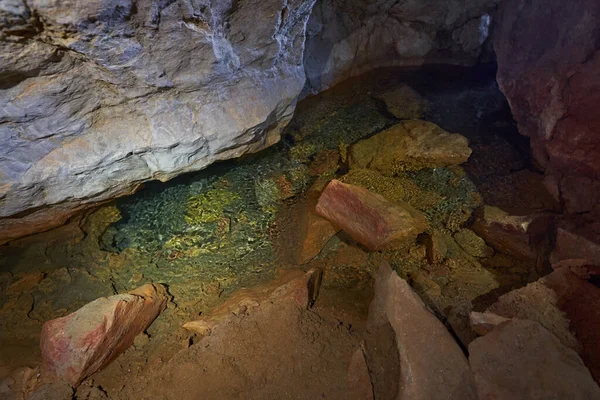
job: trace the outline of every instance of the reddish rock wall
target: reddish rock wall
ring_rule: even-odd
[[[570,212],[586,212],[594,208],[600,197],[600,115],[598,108],[600,101],[600,2],[596,0],[580,0],[573,2],[558,0],[507,0],[501,3],[497,19],[494,39],[498,62],[498,81],[509,102],[521,133],[531,138],[531,145],[535,159],[546,172],[548,185],[564,202],[566,210]]]

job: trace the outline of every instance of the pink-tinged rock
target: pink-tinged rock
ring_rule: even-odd
[[[561,221],[557,230],[555,248],[551,256],[551,260],[553,264],[559,263],[562,261],[572,259],[586,260],[586,263],[590,265],[600,265],[600,223],[573,219],[569,220]]]
[[[353,239],[373,251],[397,247],[412,241],[427,228],[428,224],[424,216],[418,211],[406,203],[402,202],[392,203],[381,196],[359,187],[332,180],[325,189],[319,199],[316,209],[316,213],[327,219],[350,235]]]
[[[553,335],[539,324],[533,321],[515,319],[500,325],[490,333],[475,340],[469,344],[470,363],[475,379],[479,396],[481,400],[552,399],[592,400],[600,398],[600,389],[576,352],[566,347]]]
[[[600,114],[596,111],[600,100],[600,46],[597,21],[600,17],[600,2],[593,0],[564,1],[560,0],[507,0],[501,2],[495,23],[494,43],[498,64],[497,79],[500,87],[506,96],[521,133],[530,137],[533,156],[558,185],[556,192],[560,194],[566,209],[571,212],[588,212],[600,201]]]
[[[467,360],[456,342],[446,328],[426,307],[420,298],[411,288],[406,281],[401,279],[385,261],[381,266],[375,278],[375,296],[370,306],[367,329],[367,359],[373,380],[373,385],[376,398],[427,400],[450,399],[463,400],[476,399],[474,383]]]
[[[78,310],[64,317],[48,321],[43,326],[41,336],[41,349],[43,361],[43,373],[51,377],[57,377],[75,386],[106,365],[129,347],[137,335],[143,332],[166,307],[169,297],[164,286],[148,284],[128,293],[97,299]]]
[[[306,309],[312,306],[317,297],[322,278],[322,270],[318,269],[312,269],[301,277],[297,278],[278,288],[270,295],[269,299],[272,301],[284,301],[289,300],[294,302],[299,306]]]

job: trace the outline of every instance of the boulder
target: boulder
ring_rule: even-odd
[[[402,84],[400,87],[392,91],[375,96],[375,98],[384,102],[388,111],[398,119],[408,119],[410,120],[422,118],[424,115],[428,105],[425,99],[422,98],[421,95],[409,86]]]
[[[469,346],[469,360],[476,384],[479,398],[503,400],[526,399],[584,399],[588,400],[600,398],[600,389],[576,352],[562,345],[558,339],[538,323],[531,321],[515,319],[500,325],[490,333],[473,341]]]
[[[136,336],[144,331],[165,308],[169,299],[166,289],[161,285],[148,284],[128,293],[97,299],[78,310],[66,316],[46,322],[42,327],[41,340],[41,348],[43,363],[42,372],[49,377],[58,377],[75,387],[92,374],[102,368],[128,348],[133,342]]]
[[[182,173],[199,170],[214,162],[257,151],[278,141],[280,132],[292,116],[297,98],[305,82],[303,58],[306,25],[315,0],[283,1],[278,0],[233,2],[99,0],[84,2],[14,0],[0,4],[0,176],[0,243],[64,223],[73,213],[90,205],[132,192],[144,181],[157,180],[165,181]]]
[[[375,296],[370,306],[367,328],[367,359],[371,373],[376,399],[387,393],[385,398],[402,399],[476,399],[473,379],[465,356],[447,329],[426,307],[420,298],[410,287],[407,282],[401,279],[385,261],[379,269],[375,278]]]
[[[322,270],[314,268],[298,277],[297,271],[292,271],[297,277],[290,280],[286,274],[276,281],[248,290],[241,290],[208,314],[199,319],[183,323],[182,328],[203,336],[209,336],[221,327],[234,322],[253,313],[265,302],[273,304],[292,303],[303,309],[307,309],[311,307],[316,299],[320,288],[322,276]]]
[[[551,262],[554,264],[567,260],[584,260],[583,264],[600,265],[600,224],[592,221],[585,221],[574,219],[567,219],[560,222],[557,229],[555,247],[551,255]]]
[[[471,228],[474,232],[497,250],[523,260],[535,260],[544,253],[544,247],[545,243],[552,231],[553,217],[550,215],[539,215],[521,216],[511,215],[499,208],[486,205],[475,211],[475,220]]]
[[[399,201],[395,203],[389,202],[383,197],[360,187],[342,183],[333,179],[327,186],[319,198],[316,208],[317,213],[345,231],[350,237],[370,250],[374,251],[402,246],[416,239],[417,235],[423,232],[428,226],[427,221],[421,213],[406,203]]]
[[[399,123],[381,132],[370,138],[360,141],[351,147],[349,155],[349,163],[351,168],[367,168],[375,170],[386,176],[392,176],[406,170],[415,170],[461,164],[467,161],[471,153],[467,139],[460,134],[450,134],[438,126],[430,122],[419,120],[408,120]]]
[[[576,338],[570,329],[570,323],[566,315],[559,307],[559,298],[555,292],[544,284],[544,278],[522,288],[511,291],[499,297],[497,301],[486,310],[503,318],[514,318],[525,319],[537,322],[559,339],[563,345],[576,351],[580,351],[580,345]]]
[[[471,312],[469,316],[470,318],[470,325],[474,332],[479,335],[483,336],[489,333],[495,329],[500,324],[510,320],[510,318],[506,318],[495,314],[491,312],[486,312],[482,313],[478,312]]]
[[[600,3],[595,0],[582,0],[574,3],[557,0],[510,0],[501,2],[495,23],[494,42],[498,65],[497,80],[509,103],[521,134],[529,136],[534,158],[550,178],[546,181],[555,187],[554,192],[560,196],[566,209],[571,212],[588,212],[597,205],[600,197],[600,114],[595,111],[600,100],[600,32],[597,21],[600,16]],[[539,27],[552,27],[551,31]]]

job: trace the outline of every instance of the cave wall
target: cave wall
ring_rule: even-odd
[[[497,79],[509,102],[520,132],[530,137],[532,150],[535,160],[546,173],[546,183],[551,192],[562,201],[566,212],[581,213],[593,211],[600,198],[600,99],[600,2],[596,0],[563,1],[559,0],[504,0],[500,6],[494,38],[494,45],[498,62]]]
[[[142,182],[153,179],[166,180],[182,173],[201,169],[215,161],[259,150],[278,141],[280,132],[292,115],[298,95],[304,84],[303,53],[306,24],[315,0],[1,0],[0,9],[0,244],[10,239],[61,224],[78,209],[134,191]]]
[[[379,67],[402,66],[417,66],[434,63],[445,64],[470,65],[478,61],[489,32],[492,19],[490,14],[494,11],[499,0],[407,0],[401,1],[379,0],[319,0],[315,5],[308,26],[304,62],[307,78],[307,93],[316,93],[348,78]]]

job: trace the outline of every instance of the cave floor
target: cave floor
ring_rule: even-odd
[[[449,326],[464,345],[475,337],[468,325],[468,312],[487,308],[500,294],[532,282],[549,271],[542,263],[522,261],[497,251],[492,255],[472,255],[457,246],[455,254],[439,264],[428,262],[424,245],[418,243],[407,251],[368,252],[341,233],[332,238],[317,257],[301,266],[295,260],[312,187],[349,172],[343,160],[347,146],[399,122],[375,96],[407,83],[427,100],[428,106],[423,118],[469,139],[473,154],[464,166],[405,172],[394,178],[380,179],[373,175],[356,173],[347,180],[393,198],[398,190],[405,194],[405,200],[426,215],[432,229],[451,236],[470,226],[473,210],[486,203],[516,215],[557,210],[558,205],[542,186],[542,176],[530,162],[528,141],[517,133],[505,100],[495,82],[493,69],[481,66],[477,69],[442,67],[416,70],[381,70],[351,79],[323,93],[300,101],[295,115],[278,144],[262,152],[212,166],[203,171],[177,178],[167,183],[151,183],[133,196],[122,198],[78,217],[58,229],[18,240],[0,248],[0,380],[19,367],[35,367],[39,362],[39,334],[43,322],[71,313],[96,298],[130,290],[148,282],[166,283],[173,301],[142,338],[114,362],[90,379],[112,398],[159,398],[151,385],[162,365],[200,339],[179,326],[217,307],[241,289],[269,283],[288,270],[323,269],[325,278],[313,310],[322,319],[308,319],[302,323],[328,326],[328,333],[315,340],[333,341],[331,359],[305,368],[327,368],[332,373],[323,379],[337,379],[333,359],[344,359],[359,344],[373,290],[372,271],[385,258],[402,277],[407,279],[432,310]],[[291,338],[289,347],[279,342],[278,352],[256,354],[251,347],[238,347],[239,357],[261,366],[278,365],[275,359],[305,340],[280,327],[273,331]],[[245,380],[225,376],[236,372],[230,368],[216,375],[243,388]],[[331,329],[333,321],[343,321],[344,335]],[[173,391],[164,398],[186,398]],[[148,389],[142,396],[138,391],[148,383]],[[332,389],[330,398],[343,394]],[[296,376],[303,376],[302,366]]]

